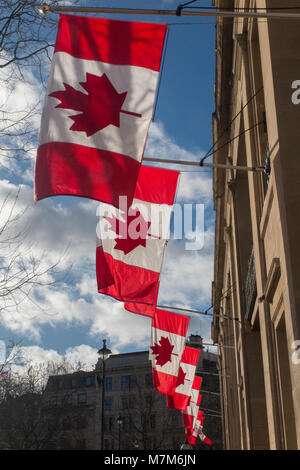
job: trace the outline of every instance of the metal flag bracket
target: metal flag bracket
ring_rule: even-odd
[[[165,163],[183,165],[189,166],[206,167],[213,168],[228,169],[245,171],[254,172],[266,172],[266,166],[254,166],[252,167],[236,165],[230,165],[219,163],[205,163],[202,158],[200,162],[166,159],[148,157],[144,157],[142,161],[146,161],[158,163]]]

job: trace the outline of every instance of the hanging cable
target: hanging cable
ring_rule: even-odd
[[[176,10],[176,16],[181,16],[182,9],[186,7],[186,6],[196,2],[197,1],[199,0],[191,0],[183,4],[178,5],[178,6]]]
[[[236,283],[236,280],[234,283],[230,285],[226,291],[225,290],[224,294],[221,294],[217,300],[218,302],[228,295],[228,293],[232,293],[230,291],[233,289]],[[214,307],[216,305],[214,304],[210,306],[206,311],[208,314],[208,311]]]
[[[235,140],[247,132],[259,126],[260,125],[265,123],[265,121],[261,121],[244,130],[239,134],[228,141],[202,158],[200,162],[200,166],[203,166],[204,160],[205,159],[212,155],[223,148],[227,145],[228,145]]]
[[[222,132],[221,135],[214,143],[206,153],[200,162],[200,166],[202,166],[204,161],[205,160],[214,153],[212,153],[212,152],[216,145],[222,138],[225,134],[225,133],[230,132],[233,123],[256,96],[263,90],[263,86],[258,89],[242,107],[238,113],[233,117],[227,126]]]

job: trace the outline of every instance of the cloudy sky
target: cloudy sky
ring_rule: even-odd
[[[17,273],[16,253],[21,252],[25,266],[31,256],[39,260],[38,270],[45,273],[40,284],[13,292],[13,297],[1,297],[0,324],[0,339],[2,346],[11,340],[21,342],[24,358],[35,361],[59,360],[64,355],[71,363],[80,359],[89,369],[97,360],[97,349],[101,347],[103,338],[107,339],[109,347],[114,353],[149,349],[151,323],[148,318],[132,314],[124,310],[122,303],[97,293],[95,270],[96,211],[98,202],[72,197],[54,197],[33,203],[33,177],[36,147],[44,89],[35,71],[28,68],[23,71],[23,80],[8,80],[0,89],[0,103],[14,119],[27,117],[34,132],[25,142],[26,152],[11,158],[12,152],[0,151],[1,176],[0,183],[1,228],[11,213],[18,219],[0,234],[1,252],[1,267],[8,266]],[[214,70],[214,46],[215,28],[212,20],[179,18],[142,18],[122,17],[127,20],[157,21],[170,23],[168,44],[162,72],[154,121],[151,126],[144,156],[198,161],[211,145],[211,117],[213,110]],[[186,240],[170,239],[165,253],[159,293],[158,304],[206,311],[211,305],[211,286],[213,271],[214,220],[212,202],[212,183],[210,170],[176,165],[176,169],[182,170],[176,200],[178,204],[204,205],[204,228],[200,222],[196,230],[203,243],[198,250],[186,250],[191,233],[186,233]],[[210,330],[211,317],[191,314],[189,333],[198,333],[211,343]],[[170,0],[150,0],[143,3],[143,8],[176,8],[177,2]],[[5,241],[8,233],[10,239],[21,233],[17,243]],[[138,2],[132,0],[126,3],[129,8],[137,7]],[[47,272],[48,268],[57,263],[55,273]],[[121,6],[121,1],[110,1],[110,6]],[[18,130],[24,134],[24,121],[18,125]],[[49,66],[45,65],[42,72],[47,76]],[[93,5],[93,1],[82,1],[82,5]],[[0,77],[2,81],[9,72],[5,70]],[[12,144],[18,145],[17,138]]]

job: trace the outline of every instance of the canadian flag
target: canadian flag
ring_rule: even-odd
[[[155,314],[152,319],[151,342],[149,354],[149,358],[152,362],[153,378],[154,385],[159,392],[168,395],[173,394],[176,387],[180,363],[182,357],[187,330],[189,321],[189,317],[166,311],[156,309]]]
[[[96,268],[98,291],[103,294],[109,295],[118,300],[126,302],[140,302],[146,304],[155,305],[158,293],[159,279],[165,246],[169,237],[170,223],[171,214],[178,181],[179,172],[171,170],[142,166],[139,175],[132,205],[128,210],[125,200],[124,210],[108,205],[100,204],[100,220],[97,231]]]
[[[192,348],[185,346],[180,365],[176,387],[173,394],[167,396],[167,404],[168,408],[175,408],[180,410],[185,411],[189,403],[192,392],[192,387],[195,376],[196,368],[201,350]]]
[[[195,446],[197,442],[197,438],[199,435],[200,440],[204,442],[209,445],[212,445],[212,441],[203,433],[203,424],[204,420],[203,413],[202,411],[199,411],[195,424],[194,428],[193,429],[189,428],[186,428],[185,436],[188,443]]]
[[[189,428],[193,429],[197,417],[202,396],[201,396],[199,392],[201,387],[202,379],[201,377],[196,376],[194,379],[192,387],[191,395],[190,399],[189,404],[186,409],[182,414],[183,418],[183,421],[185,428]]]
[[[35,201],[54,195],[69,195],[87,197],[118,206],[120,194],[127,197],[130,204],[132,200],[154,107],[155,96],[166,29],[166,25],[122,21],[66,15],[60,15],[57,37],[42,116],[35,170]]]

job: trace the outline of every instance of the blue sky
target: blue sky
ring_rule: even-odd
[[[102,343],[102,338],[107,338],[109,347],[115,352],[141,350],[149,348],[150,328],[150,319],[125,312],[121,303],[96,293],[95,254],[96,202],[70,197],[59,197],[43,200],[34,205],[32,192],[35,151],[33,147],[28,161],[5,162],[6,168],[1,170],[0,194],[2,200],[9,192],[11,197],[16,193],[18,185],[23,184],[16,209],[28,208],[21,224],[29,227],[26,243],[33,254],[38,255],[42,253],[44,265],[60,259],[60,267],[69,271],[61,286],[40,286],[31,292],[31,301],[25,300],[18,310],[12,308],[2,311],[0,318],[0,340],[7,342],[11,339],[22,342],[25,357],[36,361],[53,360],[65,355],[71,360],[80,359],[89,367],[97,361],[96,351]],[[199,161],[201,155],[210,148],[212,122],[215,62],[215,27],[212,19],[177,17],[135,17],[124,15],[117,19],[170,23],[167,49],[162,71],[154,122],[151,126],[145,156]],[[179,203],[205,204],[205,241],[202,250],[186,251],[184,241],[170,240],[165,253],[158,304],[204,310],[211,306],[211,285],[213,270],[213,227],[212,186],[210,170],[194,171],[192,167],[180,167],[182,171],[177,197]],[[38,78],[28,69],[24,81],[10,90],[15,103],[23,103],[23,108],[32,105],[42,92]],[[189,333],[199,333],[209,342],[211,317],[191,315]],[[178,3],[171,0],[143,0],[143,8],[155,8],[176,9]],[[32,119],[37,138],[40,115],[40,109]],[[140,7],[141,2],[129,0],[125,3],[128,8]],[[109,7],[124,6],[120,1],[110,0]],[[82,6],[93,6],[99,2],[81,1]],[[4,101],[5,89],[0,97]],[[5,101],[9,107],[11,98]]]

